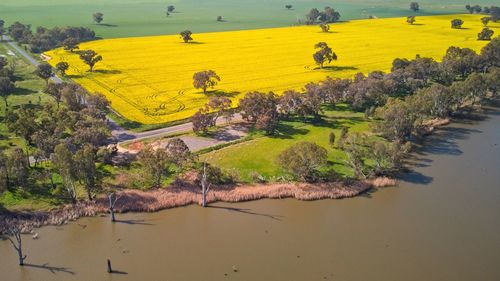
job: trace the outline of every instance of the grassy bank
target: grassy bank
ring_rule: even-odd
[[[271,136],[266,136],[256,137],[252,140],[229,146],[200,156],[200,158],[225,169],[237,171],[242,181],[249,182],[255,181],[254,177],[259,175],[267,180],[288,175],[277,165],[276,160],[277,156],[284,150],[293,145],[301,141],[307,141],[314,142],[328,150],[328,154],[329,166],[338,174],[344,176],[353,176],[353,171],[342,162],[345,157],[344,153],[337,147],[333,147],[329,145],[329,134],[333,131],[338,140],[342,127],[348,127],[350,132],[369,132],[369,121],[365,120],[363,113],[353,112],[345,105],[339,105],[334,108],[327,106],[323,107],[324,111],[324,117],[322,121],[317,123],[305,122],[300,120],[290,121],[284,121],[279,125],[278,134]]]

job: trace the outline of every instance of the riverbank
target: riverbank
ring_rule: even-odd
[[[233,185],[214,186],[207,196],[207,203],[222,202],[232,203],[263,199],[277,199],[292,198],[305,201],[328,199],[339,199],[357,196],[371,188],[395,185],[395,180],[384,177],[380,177],[368,180],[347,182],[317,183],[283,183],[248,185],[237,184]],[[201,205],[201,191],[195,184],[183,182],[164,188],[147,191],[133,190],[125,190],[118,193],[118,200],[115,206],[116,213],[137,212],[152,212],[195,204]],[[109,202],[107,197],[102,196],[91,202],[84,201],[71,205],[67,205],[59,209],[47,212],[8,213],[0,214],[0,233],[12,223],[20,223],[23,232],[27,233],[36,228],[47,225],[62,225],[82,217],[90,217],[108,213],[109,209]]]

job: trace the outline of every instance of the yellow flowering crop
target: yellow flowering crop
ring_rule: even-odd
[[[308,82],[321,80],[327,77],[350,77],[358,72],[366,73],[376,70],[389,71],[394,58],[414,58],[416,54],[437,59],[442,57],[449,46],[469,47],[478,51],[488,42],[477,40],[477,34],[483,28],[478,15],[417,16],[415,25],[408,25],[405,18],[361,20],[332,24],[329,33],[323,33],[318,26],[304,26],[198,34],[193,30],[194,43],[186,44],[176,35],[100,40],[81,44],[80,50],[93,49],[104,57],[95,67],[96,73],[85,72],[89,68],[79,60],[78,55],[59,49],[47,52],[52,65],[64,60],[70,64],[69,76],[90,91],[103,93],[111,102],[113,108],[128,119],[147,124],[167,122],[190,117],[208,100],[208,96],[192,87],[192,77],[195,72],[212,69],[223,79],[214,89],[218,93],[224,93],[233,99],[233,104],[247,92],[256,90],[281,92],[288,89],[300,89]],[[325,41],[339,57],[324,69],[317,69],[312,57],[315,43]],[[464,20],[463,29],[452,29],[450,22],[454,17]],[[496,37],[500,32],[499,23],[491,23],[490,28],[494,30]]]

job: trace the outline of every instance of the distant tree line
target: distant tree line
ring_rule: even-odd
[[[328,6],[326,7],[325,7],[323,11],[319,11],[318,9],[314,8],[309,11],[306,15],[306,23],[309,24],[314,24],[319,22],[322,23],[332,23],[337,22],[339,21],[341,16],[339,12],[332,8]]]
[[[491,7],[486,6],[482,7],[479,5],[473,5],[467,4],[465,7],[468,12],[472,14],[474,13],[479,14],[481,13],[484,14],[491,16],[489,17],[491,21],[496,22],[500,19],[500,7],[496,6],[489,6]]]
[[[15,22],[7,28],[7,31],[13,40],[21,44],[28,44],[31,51],[35,53],[39,53],[62,46],[64,42],[70,42],[67,40],[72,40],[74,44],[78,44],[80,42],[88,41],[96,39],[95,32],[88,28],[84,27],[67,27],[63,28],[55,27],[53,28],[37,27],[34,33],[31,26],[19,22]]]

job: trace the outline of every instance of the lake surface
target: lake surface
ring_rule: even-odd
[[[16,265],[16,254],[6,241],[0,241],[0,280],[262,280],[440,280],[500,280],[500,115],[497,111],[484,121],[457,123],[442,129],[427,140],[428,145],[418,155],[414,172],[404,175],[398,187],[377,190],[352,199],[305,202],[294,200],[265,200],[234,204],[215,204],[212,209],[193,206],[148,214],[135,214],[117,215],[122,222],[111,224],[108,218],[86,218],[62,227],[46,227],[38,230],[40,237],[37,241],[26,235],[25,244],[28,265],[23,268]],[[115,270],[122,273],[110,275],[106,272],[106,258],[111,258]]]

